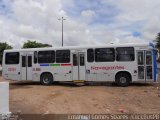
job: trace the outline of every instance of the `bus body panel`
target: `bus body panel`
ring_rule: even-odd
[[[40,81],[40,76],[42,72],[41,71],[42,68],[41,68],[39,64],[33,64],[32,72],[33,80],[34,81]],[[49,70],[45,71],[46,72]]]
[[[52,74],[53,76],[53,80],[56,81],[71,81],[72,77],[72,73],[70,72],[71,70],[71,66],[45,66],[41,67],[37,66],[34,68],[32,69],[34,69],[33,76],[33,80],[35,81],[39,81],[40,79],[41,74],[48,72]]]
[[[71,65],[69,64],[60,64],[63,66],[55,67],[52,68],[54,72],[52,72],[53,74],[54,80],[57,81],[70,81],[72,78],[72,73],[70,72],[71,70]]]
[[[20,70],[20,65],[19,64],[17,65],[5,65],[5,67],[2,66],[3,70],[3,71],[2,75],[4,79],[11,80],[21,80],[21,75],[19,74]]]
[[[87,50],[90,48],[96,49],[97,48],[109,48],[113,47],[115,49],[118,47],[127,47],[127,45],[122,45],[98,46],[80,47],[78,48],[74,47],[68,48],[70,47],[58,48],[44,48],[34,49],[10,50],[5,50],[3,56],[3,76],[5,79],[18,80],[27,80],[40,81],[40,78],[43,73],[48,72],[52,74],[53,76],[53,80],[56,81],[73,81],[77,80],[92,81],[115,81],[115,77],[118,72],[129,72],[132,78],[132,82],[140,81],[141,82],[147,82],[155,80],[156,64],[154,58],[154,56],[152,56],[153,60],[152,64],[153,74],[153,78],[151,79],[143,78],[145,79],[139,79],[138,76],[139,76],[138,72],[138,60],[137,51],[144,51],[153,50],[153,47],[149,46],[149,44],[145,44],[143,45],[128,45],[129,47],[133,47],[135,56],[134,61],[116,61],[116,60],[112,62],[88,62],[87,59]],[[64,50],[69,48],[70,52],[70,62],[64,63],[34,63],[34,52],[37,51],[41,51],[54,50],[55,52],[58,50]],[[4,54],[11,52],[19,52],[19,64],[9,65],[5,63],[5,62],[7,58],[5,59],[6,55]],[[27,61],[30,59],[31,63]],[[144,75],[147,71],[143,71],[145,72]],[[154,54],[153,51],[152,54]],[[24,64],[25,61],[25,66]]]
[[[88,71],[86,76],[87,76],[87,81],[115,81],[115,75],[119,72],[126,71],[130,73],[133,77],[132,80],[135,81],[137,80],[137,76],[138,74],[133,72],[136,70],[137,70],[136,63],[134,62],[114,62],[114,65],[113,62],[106,62],[108,63],[104,62],[106,63],[89,63],[86,67],[86,71]],[[129,66],[127,65],[128,63],[129,65]]]
[[[18,64],[13,64],[15,65],[11,64],[6,64],[4,63],[9,62],[11,61],[7,61],[4,59],[8,56],[7,55],[4,51],[3,57],[3,61],[2,66],[3,70],[2,68],[2,75],[4,79],[17,80],[21,80],[20,69],[21,71],[20,62],[20,61],[18,61]],[[19,54],[18,59],[20,60],[20,56]]]

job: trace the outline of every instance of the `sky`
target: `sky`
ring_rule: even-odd
[[[58,19],[63,16],[66,20],[64,20],[64,46],[75,46],[94,45],[98,45],[114,43],[134,43],[149,42],[155,40],[157,33],[160,32],[160,7],[160,0],[0,0],[0,42],[6,42],[15,48],[21,48],[24,42],[28,40],[35,40],[38,42],[50,44],[53,46],[61,46],[62,35],[62,22]]]

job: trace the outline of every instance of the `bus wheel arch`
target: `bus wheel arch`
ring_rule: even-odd
[[[40,83],[43,85],[52,85],[53,83],[53,77],[52,73],[48,72],[43,72],[42,74],[41,72],[40,79]]]
[[[129,86],[130,82],[132,81],[132,77],[130,72],[126,71],[120,71],[116,73],[115,77],[115,81],[118,86],[125,87]]]

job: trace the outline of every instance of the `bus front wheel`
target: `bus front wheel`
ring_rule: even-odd
[[[40,83],[43,85],[52,85],[53,83],[53,78],[52,74],[48,73],[43,73],[40,78]]]
[[[125,87],[129,86],[131,79],[129,74],[125,73],[120,73],[116,75],[116,83],[118,86]]]

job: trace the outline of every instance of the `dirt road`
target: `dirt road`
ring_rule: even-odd
[[[52,113],[57,114],[68,113],[87,114],[120,113],[122,108],[126,113],[160,113],[160,84],[133,84],[128,87],[119,87],[110,84],[106,85],[100,85],[96,84],[88,85],[80,87],[77,87],[71,84],[58,83],[52,86],[42,86],[38,83],[34,82],[22,82],[10,81],[10,111],[13,112],[21,111],[23,113],[38,113],[42,114],[46,113],[47,114]],[[0,81],[4,81],[2,77],[0,77]]]

